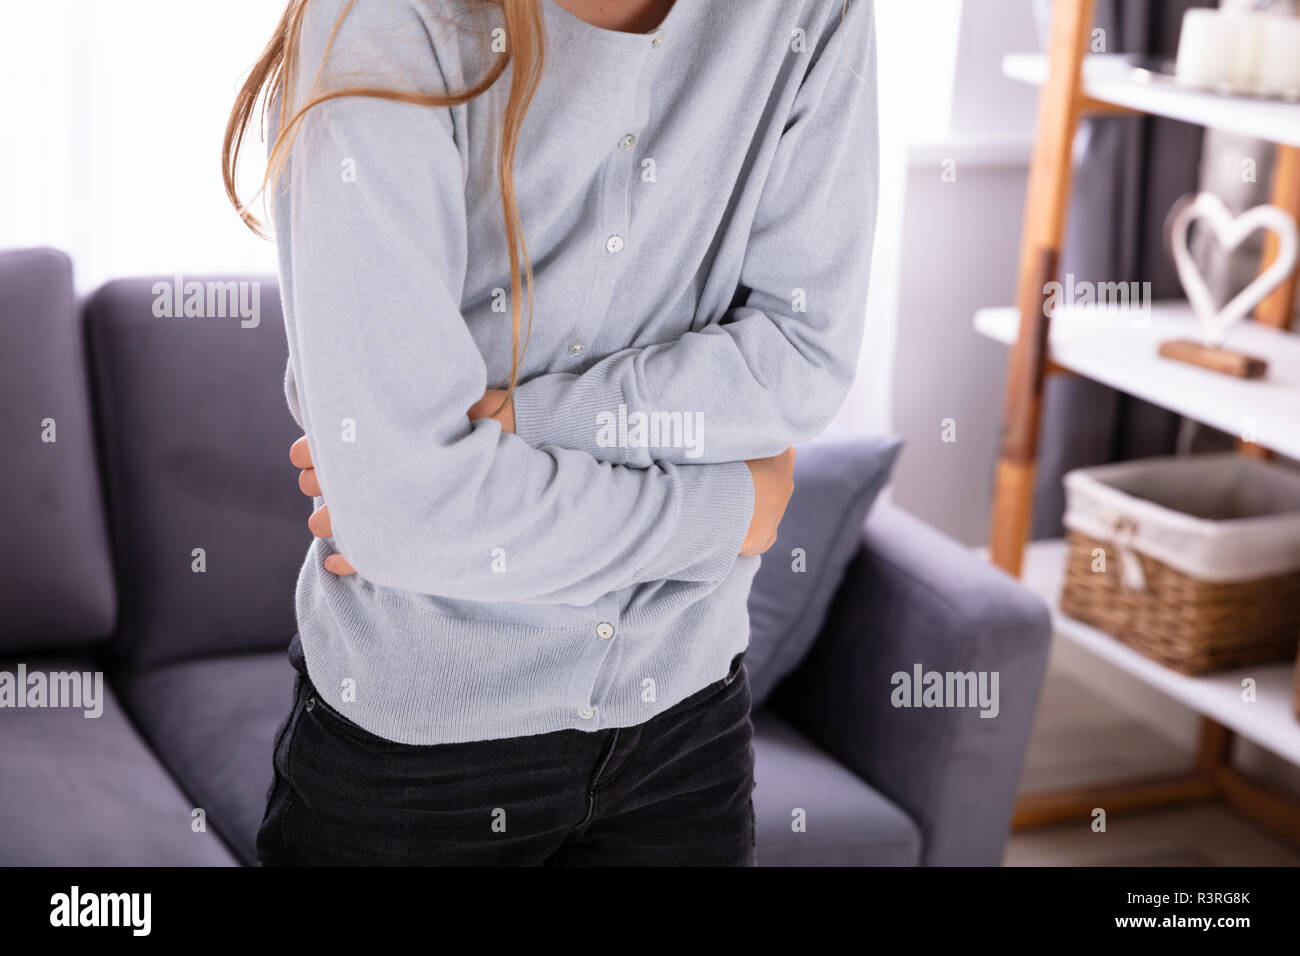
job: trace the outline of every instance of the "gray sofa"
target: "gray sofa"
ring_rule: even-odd
[[[269,781],[272,738],[289,704],[292,674],[284,652],[293,630],[292,586],[308,541],[306,500],[299,494],[285,452],[297,434],[280,392],[286,347],[273,278],[233,277],[263,283],[261,320],[157,317],[153,279],[114,281],[78,303],[67,257],[49,249],[0,254],[0,497],[8,539],[0,557],[0,672],[105,673],[101,716],[87,719],[80,708],[0,707],[0,864],[236,865],[254,863],[254,839]],[[999,863],[1048,650],[1047,610],[1017,584],[912,517],[881,504],[860,531],[860,545],[810,653],[756,715],[758,852],[762,865],[990,865]],[[970,708],[902,708],[891,704],[891,675],[917,666],[940,671],[996,671],[1000,677],[999,714],[988,720]]]

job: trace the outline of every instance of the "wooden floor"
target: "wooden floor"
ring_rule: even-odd
[[[1013,833],[1003,861],[1009,866],[1209,866],[1300,865],[1300,851],[1278,841],[1217,802],[1148,813],[1110,816],[1105,833],[1094,833],[1086,821],[1071,826]],[[1191,757],[1145,725],[1135,721],[1059,672],[1051,671],[1042,697],[1022,783],[1023,791],[1059,788],[1118,778],[1152,776],[1185,770]]]

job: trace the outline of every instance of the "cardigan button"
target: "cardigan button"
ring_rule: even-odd
[[[662,46],[664,38],[664,33],[661,31],[654,35],[651,41],[651,47],[657,49]]]
[[[583,341],[578,339],[575,339],[568,344],[567,349],[568,353],[573,356],[576,356],[580,354],[584,351],[585,345]]]
[[[596,628],[596,635],[602,640],[608,640],[613,637],[615,632],[613,626],[608,622],[600,622]]]
[[[606,246],[607,250],[611,253],[619,253],[624,247],[624,239],[620,236],[616,234],[611,236],[607,239]]]
[[[584,707],[578,711],[578,716],[584,720],[589,720],[593,718],[595,714],[594,708],[589,707]]]

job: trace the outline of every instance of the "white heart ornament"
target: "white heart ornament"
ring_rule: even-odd
[[[1219,198],[1211,193],[1201,193],[1177,214],[1171,226],[1172,253],[1180,280],[1193,311],[1201,325],[1203,342],[1210,346],[1220,346],[1232,327],[1245,318],[1290,275],[1300,254],[1300,234],[1295,221],[1287,212],[1275,206],[1263,205],[1250,209],[1235,218]],[[1221,309],[1217,311],[1213,296],[1187,246],[1191,223],[1198,220],[1207,223],[1221,248],[1230,253],[1258,230],[1272,230],[1279,238],[1279,248],[1274,263]]]

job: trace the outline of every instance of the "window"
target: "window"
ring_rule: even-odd
[[[265,0],[223,0],[219,3],[167,0],[42,0],[34,3],[5,0],[4,27],[0,32],[0,127],[5,130],[0,170],[0,247],[49,245],[73,256],[78,288],[84,291],[119,275],[181,271],[274,271],[274,246],[248,233],[226,200],[220,178],[220,141],[237,86],[270,36],[284,5]],[[245,195],[253,193],[260,176],[261,142],[253,140],[247,150]]]

